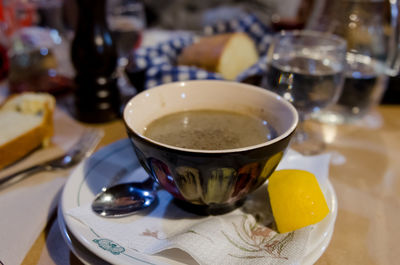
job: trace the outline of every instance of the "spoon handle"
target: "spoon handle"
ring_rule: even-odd
[[[140,186],[144,189],[146,189],[157,190],[159,187],[158,181],[154,179],[150,174],[149,177],[144,181],[140,183]]]

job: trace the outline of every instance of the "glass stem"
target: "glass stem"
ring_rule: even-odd
[[[298,143],[300,143],[304,141],[308,138],[305,129],[304,121],[305,123],[305,117],[304,113],[299,112],[299,121],[298,126],[296,131],[295,140]]]

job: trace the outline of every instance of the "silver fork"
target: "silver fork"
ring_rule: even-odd
[[[77,142],[64,154],[58,157],[34,166],[30,167],[7,176],[0,179],[0,189],[10,185],[17,182],[22,179],[42,171],[49,171],[61,169],[66,169],[71,167],[77,164],[92,153],[104,134],[102,130],[94,129],[90,129],[83,133],[83,134]]]

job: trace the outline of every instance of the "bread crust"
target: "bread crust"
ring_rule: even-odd
[[[46,101],[41,111],[43,111],[43,117],[41,123],[37,126],[24,133],[2,145],[0,145],[0,169],[1,169],[19,160],[35,149],[41,146],[48,146],[52,137],[54,133],[53,115],[55,100],[51,95],[48,102]],[[2,107],[8,102],[9,102],[15,97],[17,97],[22,94],[10,96],[1,106]],[[27,116],[33,115],[35,114],[27,114]]]
[[[53,115],[54,109],[47,105],[46,103],[45,109],[46,109],[44,113],[43,123],[42,123],[41,127],[43,131],[43,136],[41,144],[45,147],[49,146],[51,141],[51,139],[54,134],[54,124]]]
[[[40,126],[36,127],[14,139],[1,146],[0,147],[0,169],[22,158],[29,153],[41,145],[43,140],[44,134],[46,134],[46,130],[42,124]]]
[[[233,34],[228,33],[226,34],[221,34],[213,36],[202,37],[199,41],[191,45],[186,47],[182,52],[178,58],[178,64],[181,65],[196,66],[203,69],[214,73],[217,69],[222,52],[229,40],[229,39],[233,37]]]
[[[246,34],[242,32],[237,32],[235,33],[228,33],[215,35],[206,37],[202,37],[199,41],[186,47],[178,57],[178,65],[182,65],[195,66],[211,72],[216,72],[222,75],[225,79],[234,80],[238,74],[254,63],[258,60],[258,54],[251,38]],[[237,41],[241,42],[242,46],[238,48]]]

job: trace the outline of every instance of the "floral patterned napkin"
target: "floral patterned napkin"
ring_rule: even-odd
[[[198,264],[298,264],[306,254],[306,247],[312,226],[284,234],[279,234],[273,230],[273,220],[268,200],[267,185],[263,186],[250,195],[242,207],[230,213],[217,216],[200,216],[186,212],[174,204],[171,195],[164,191],[159,192],[159,204],[154,208],[144,213],[120,219],[108,219],[99,217],[92,213],[89,205],[84,205],[70,210],[66,213],[91,228],[99,237],[95,243],[114,254],[118,254],[128,248],[150,255],[157,253],[161,256],[163,250],[177,248],[187,252]],[[318,176],[322,188],[328,176],[329,156],[325,155],[309,158],[296,154],[294,155],[286,155],[278,168],[295,168],[309,170]]]

